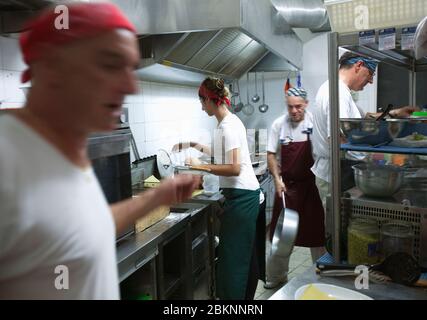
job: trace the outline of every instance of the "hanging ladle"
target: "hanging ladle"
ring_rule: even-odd
[[[259,106],[259,111],[262,113],[266,113],[268,110],[269,106],[266,104],[265,103],[265,87],[264,70],[262,73],[262,103],[263,101],[262,105]]]
[[[255,103],[259,102],[260,98],[258,94],[257,95],[258,90],[257,83],[257,74],[255,71],[255,94],[252,98],[252,102]]]
[[[239,103],[236,104],[234,110],[235,113],[237,113],[241,111],[242,111],[242,110],[244,106],[244,105],[241,101],[239,81],[238,80],[236,81],[237,87],[237,88]]]
[[[252,104],[250,104],[249,93],[249,73],[247,73],[247,103],[243,108],[243,113],[248,116],[252,115],[254,111],[254,108]]]

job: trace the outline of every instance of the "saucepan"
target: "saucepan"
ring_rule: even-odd
[[[298,230],[299,220],[299,214],[294,210],[286,208],[285,195],[283,191],[282,193],[283,209],[279,217],[275,230],[272,243],[272,255],[285,257],[289,257],[292,252],[297,234]]]

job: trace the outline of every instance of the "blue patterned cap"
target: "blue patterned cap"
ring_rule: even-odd
[[[364,64],[370,71],[375,72],[376,69],[378,64],[379,63],[374,60],[369,58],[363,57],[356,57],[349,59],[342,63],[345,65],[351,65],[357,63],[358,61],[362,61]]]
[[[305,100],[307,100],[307,94],[306,90],[302,88],[297,88],[293,87],[289,89],[288,89],[286,93],[286,96],[290,97],[292,96],[296,97],[300,97],[304,99]]]

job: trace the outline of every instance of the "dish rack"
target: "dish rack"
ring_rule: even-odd
[[[391,220],[405,222],[411,224],[414,232],[413,255],[422,267],[427,267],[427,208],[420,208],[394,202],[393,199],[387,200],[381,199],[380,201],[375,199],[353,196],[341,197],[342,215],[341,231],[345,232],[347,228],[349,218],[374,219],[378,222],[379,229],[385,223]]]

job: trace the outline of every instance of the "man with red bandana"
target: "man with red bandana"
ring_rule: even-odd
[[[200,180],[191,176],[180,176],[163,182],[156,190],[144,192],[140,197],[123,201],[109,206],[94,174],[87,152],[87,139],[90,133],[113,130],[121,113],[122,104],[126,95],[136,93],[135,69],[138,65],[139,57],[135,28],[113,4],[97,2],[68,5],[69,29],[55,29],[55,20],[58,16],[51,7],[29,24],[26,32],[21,35],[20,43],[24,58],[28,66],[22,77],[23,83],[32,79],[32,87],[24,108],[7,112],[0,115],[0,211],[0,299],[119,299],[119,287],[115,247],[115,234],[124,230],[137,219],[160,205],[169,205],[189,198]],[[58,277],[65,269],[68,280],[61,284]]]

